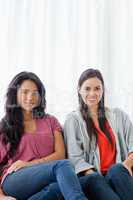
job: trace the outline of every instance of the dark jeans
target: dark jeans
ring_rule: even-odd
[[[19,170],[7,176],[4,181],[2,185],[3,190],[6,194],[14,197],[18,200],[26,200],[31,196],[36,193],[37,193],[51,183],[57,181],[61,192],[66,200],[87,200],[87,199],[82,191],[78,178],[74,171],[73,167],[68,160],[61,160],[57,161],[54,161],[46,163],[41,164],[37,164],[30,167],[26,167]],[[49,198],[45,197],[43,199],[47,199]],[[54,196],[52,200],[55,200]]]
[[[83,190],[88,199],[95,200],[133,200],[133,177],[131,177],[126,168],[121,164],[116,164],[110,169],[105,177],[97,173],[95,173],[85,176],[79,177],[79,180]],[[43,189],[39,192],[34,195],[30,198],[28,200],[55,200],[62,200],[64,199],[61,193],[59,188],[58,183],[53,183]]]
[[[105,178],[106,178],[106,180],[114,190],[119,196],[121,200],[133,200],[133,178],[129,173],[127,169],[121,164],[117,164],[112,167],[111,168],[107,174]]]

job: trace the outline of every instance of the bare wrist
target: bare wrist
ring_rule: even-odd
[[[0,187],[0,196],[5,196],[5,195],[2,189]]]
[[[95,172],[94,171],[93,169],[89,169],[85,171],[84,174],[85,175],[91,174]]]

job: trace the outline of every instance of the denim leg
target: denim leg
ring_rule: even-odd
[[[119,164],[121,163],[117,164],[111,167],[111,168],[108,172],[106,176],[106,180],[108,181],[111,186],[116,192],[119,196],[121,200],[133,200],[133,178],[129,173],[127,169],[122,165],[124,164]]]
[[[46,163],[34,165],[30,167],[26,167],[15,172],[7,176],[2,185],[2,187],[6,194],[16,197],[19,200],[24,200],[28,198],[34,194],[38,192],[43,188],[53,182],[58,182],[61,191],[66,200],[86,200],[86,198],[84,194],[81,189],[80,182],[79,184],[78,178],[74,171],[74,169],[68,160],[60,160],[58,161],[54,161]]]
[[[26,200],[46,200],[44,199],[49,200],[54,200],[52,199],[57,200],[64,200],[64,198],[59,187],[58,183],[57,182],[53,182],[55,183],[52,183],[45,187],[39,192],[33,195],[29,198]]]
[[[89,175],[79,177],[79,181],[84,192],[88,200],[120,200],[120,199],[108,184],[103,176],[98,173],[94,173]],[[54,200],[62,200],[64,199],[61,193],[58,183],[53,183],[45,187],[39,192],[34,195],[27,200]]]
[[[64,200],[64,198],[59,187],[58,183],[56,182],[54,183],[52,183],[45,187],[39,192],[35,194],[29,198],[27,199],[30,200],[45,200],[43,199],[50,200]],[[88,188],[87,183],[88,185],[88,180],[87,175],[85,178],[85,176],[83,177],[79,177],[79,181],[81,185],[82,189],[86,196],[88,200],[90,200],[88,192]]]
[[[82,188],[86,196],[88,195],[91,198],[89,199],[96,200],[120,200],[119,196],[115,193],[106,181],[104,176],[103,176],[96,172],[93,173],[86,176],[84,176],[80,178],[80,182],[82,186]]]
[[[87,199],[84,194],[81,188],[81,186],[78,179],[77,174],[76,176],[75,171],[74,166],[73,168],[71,164],[70,166],[70,162],[67,161],[67,164],[66,162],[59,166],[61,167],[57,167],[56,172],[57,175],[56,176],[57,181],[59,185],[61,191],[65,199],[66,200],[87,200]]]

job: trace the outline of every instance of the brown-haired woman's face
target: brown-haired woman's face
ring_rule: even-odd
[[[103,88],[101,80],[96,77],[92,77],[94,78],[90,78],[83,82],[83,85],[82,83],[80,90],[79,88],[79,92],[85,104],[90,108],[97,107],[99,102],[100,102],[101,99],[103,94]]]
[[[39,98],[40,98],[37,86],[33,81],[29,80],[25,80],[20,86],[18,89],[17,94],[17,102],[21,107],[24,111],[31,112],[33,108],[37,106],[39,102]]]

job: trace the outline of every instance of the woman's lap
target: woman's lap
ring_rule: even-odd
[[[10,195],[16,197],[21,200],[22,199],[26,199],[35,193],[39,192],[40,190],[52,182],[55,182],[56,180],[55,176],[53,176],[53,167],[59,161],[52,161],[52,162],[40,164],[38,164],[28,167],[23,168],[7,176],[4,181],[2,185],[2,187],[4,191],[7,195]],[[63,160],[59,163],[64,162],[64,160]],[[66,160],[65,161],[66,163]]]

